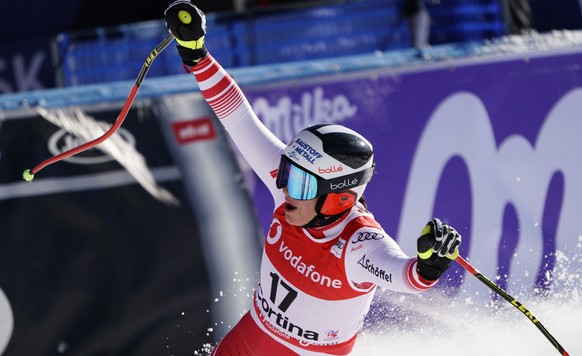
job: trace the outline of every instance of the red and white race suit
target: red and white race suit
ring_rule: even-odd
[[[249,311],[213,352],[217,355],[242,354],[267,355],[347,355],[352,350],[377,286],[394,291],[417,293],[429,288],[436,282],[423,280],[416,272],[416,257],[408,257],[362,205],[358,204],[334,223],[320,228],[303,228],[288,224],[285,219],[283,191],[275,187],[276,173],[284,144],[260,122],[240,88],[212,56],[208,56],[191,68],[206,99],[246,160],[272,194],[275,205],[272,223],[264,244],[259,285],[254,295],[253,304]]]

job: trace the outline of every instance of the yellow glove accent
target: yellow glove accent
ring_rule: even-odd
[[[424,260],[430,258],[432,256],[433,252],[432,248],[425,252],[418,252],[418,257]]]
[[[176,38],[176,41],[180,46],[194,50],[200,49],[204,47],[204,36],[194,41],[183,41]]]
[[[455,249],[454,253],[450,255],[447,255],[446,257],[452,260],[455,260],[459,255],[459,249],[457,249],[459,248]]]
[[[426,225],[422,231],[421,234],[421,236],[431,233],[431,225]]]

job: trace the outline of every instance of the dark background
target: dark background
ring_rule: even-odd
[[[49,88],[57,86],[51,56],[51,40],[60,33],[151,20],[162,19],[164,10],[172,2],[168,0],[103,0],[99,1],[79,0],[49,1],[30,0],[26,1],[4,1],[0,8],[0,94]],[[578,0],[528,0],[533,13],[532,27],[539,32],[544,32],[558,29],[575,29],[582,28],[582,17]],[[196,0],[195,3],[206,12],[232,12],[234,8],[232,1],[222,0]],[[289,2],[284,0],[248,0],[247,9],[275,8]],[[311,5],[318,1],[293,1],[294,5]],[[442,4],[452,2],[456,0],[439,0]],[[436,1],[427,0],[433,7]]]
[[[109,188],[85,186],[82,190],[67,189],[67,179],[90,179],[93,175],[119,171],[121,167],[116,161],[97,164],[82,165],[63,162],[46,169],[41,179],[32,183],[38,185],[51,179],[64,190],[57,194],[34,194],[13,198],[1,197],[0,205],[0,288],[10,302],[14,318],[14,328],[4,356],[47,355],[176,355],[192,354],[204,344],[213,342],[214,335],[206,331],[212,323],[210,312],[213,298],[195,214],[190,207],[183,182],[179,179],[165,182],[161,184],[182,203],[177,207],[159,202],[137,184],[119,185]],[[54,125],[34,114],[30,116],[4,122],[0,134],[0,184],[4,187],[19,181],[24,163],[38,162],[50,156],[46,142],[57,131]],[[170,167],[175,163],[158,128],[158,119],[150,109],[131,109],[123,127],[138,138],[136,147],[151,168]],[[92,113],[96,120],[111,121],[120,110],[116,108]]]

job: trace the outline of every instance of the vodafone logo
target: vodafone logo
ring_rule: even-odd
[[[318,173],[321,174],[329,174],[333,173],[342,172],[343,170],[343,166],[341,165],[339,166],[332,166],[328,168],[324,168],[318,167]]]
[[[270,244],[274,244],[278,242],[282,234],[282,226],[279,220],[277,219],[273,219],[273,221],[270,227],[268,235],[266,241]]]

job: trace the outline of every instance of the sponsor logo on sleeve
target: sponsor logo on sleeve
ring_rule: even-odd
[[[358,232],[352,240],[351,242],[352,244],[356,244],[361,242],[373,240],[380,240],[384,238],[384,236],[382,233],[369,231],[365,231],[363,232]]]
[[[390,283],[392,283],[392,274],[388,273],[384,270],[375,266],[374,265],[374,264],[370,262],[370,259],[366,258],[366,254],[356,263],[362,267],[375,276]]]

